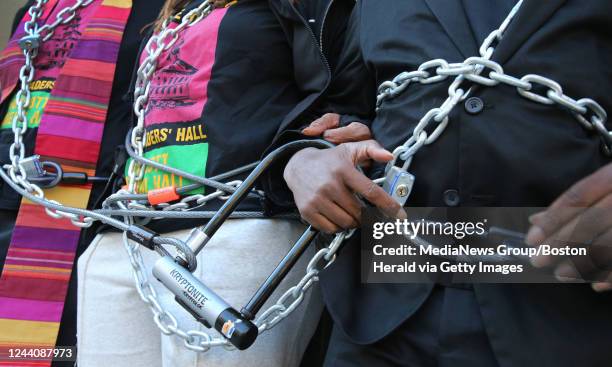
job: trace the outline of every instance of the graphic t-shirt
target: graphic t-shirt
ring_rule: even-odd
[[[88,20],[102,0],[97,0],[88,6],[77,10],[76,15],[70,22],[58,26],[49,40],[42,43],[34,63],[35,67],[35,79],[30,83],[31,99],[27,114],[29,128],[38,128],[43,112],[60,71],[73,49],[80,39]],[[16,98],[13,96],[8,106],[7,112],[2,120],[1,129],[11,129],[12,121],[17,112]],[[67,0],[58,2],[47,18],[48,23],[56,19],[56,15],[63,9],[75,4],[77,0]]]
[[[150,97],[145,117],[146,138],[145,156],[150,159],[204,177],[210,177],[258,160],[271,142],[283,118],[301,100],[302,94],[295,85],[292,64],[292,52],[286,35],[265,0],[244,0],[226,8],[215,10],[200,22],[180,33],[177,42],[160,57],[157,70],[152,76]],[[138,189],[139,193],[173,185],[179,187],[191,183],[181,177],[148,167]],[[197,6],[200,2],[193,2],[187,9]]]

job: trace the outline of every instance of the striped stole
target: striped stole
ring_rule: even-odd
[[[83,34],[60,71],[44,111],[36,138],[35,153],[41,155],[43,160],[51,160],[61,164],[65,171],[85,172],[94,176],[114,77],[116,63],[125,25],[131,11],[132,0],[99,0],[90,5],[96,7],[84,28]],[[15,347],[51,347],[55,345],[80,233],[67,219],[57,220],[46,215],[43,208],[23,199],[19,211],[8,254],[0,280],[0,348]],[[89,200],[91,185],[60,185],[45,192],[47,198],[74,207],[85,208]],[[12,48],[20,36],[18,31],[0,60],[1,68],[10,67],[19,57]],[[6,100],[14,87],[6,86],[12,76],[0,76],[2,83],[2,100]],[[10,366],[49,366],[51,361],[10,362]],[[60,1],[59,6],[71,5],[73,1]],[[23,21],[19,29],[23,30]]]

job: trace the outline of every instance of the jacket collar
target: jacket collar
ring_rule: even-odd
[[[493,59],[502,64],[508,60],[535,31],[550,18],[553,14],[566,0],[524,0],[521,8],[507,30],[505,36],[496,48]],[[432,13],[436,16],[455,46],[465,58],[478,55],[478,46],[472,33],[464,10],[459,0],[425,0]]]
[[[507,29],[506,34],[499,43],[493,55],[493,60],[502,64],[509,60],[516,51],[525,43],[528,38],[538,30],[554,13],[558,9],[567,1],[565,0],[548,0],[544,1],[538,0],[525,0],[515,17]]]
[[[457,49],[465,59],[478,53],[478,46],[474,38],[462,5],[460,0],[425,0],[429,8],[441,24],[443,28],[450,38]]]

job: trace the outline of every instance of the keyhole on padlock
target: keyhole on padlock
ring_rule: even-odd
[[[408,195],[409,191],[407,185],[401,184],[403,185],[399,185],[396,189],[396,194],[400,197],[405,197]]]

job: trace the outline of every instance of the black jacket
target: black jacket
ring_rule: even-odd
[[[410,169],[416,177],[416,184],[408,206],[444,206],[454,203],[444,196],[448,190],[458,193],[460,206],[522,206],[545,207],[573,184],[612,160],[602,153],[599,138],[584,129],[568,111],[535,103],[519,96],[513,87],[476,88],[471,95],[484,101],[484,110],[474,115],[468,114],[463,105],[457,106],[450,116],[450,125],[438,141],[419,152]],[[491,344],[500,365],[504,367],[529,366],[609,366],[612,360],[612,293],[596,294],[586,285],[566,285],[476,284],[474,290]],[[376,86],[403,71],[412,71],[425,61],[441,58],[454,63],[479,54],[460,0],[360,0],[349,24],[346,50],[330,91],[338,112],[373,117]],[[579,1],[575,0],[526,0],[492,58],[501,63],[506,73],[516,76],[539,74],[558,81],[570,97],[595,99],[608,111],[612,111],[612,72],[609,67],[612,56],[612,3],[606,0]],[[381,339],[413,315],[428,297],[433,284],[391,285],[361,284],[358,240],[347,244],[333,266],[323,272],[321,278],[326,303],[337,325],[356,343],[369,344]],[[424,113],[444,101],[450,81],[425,85],[412,84],[401,96],[386,103],[370,124],[374,137],[390,150],[403,143]]]

